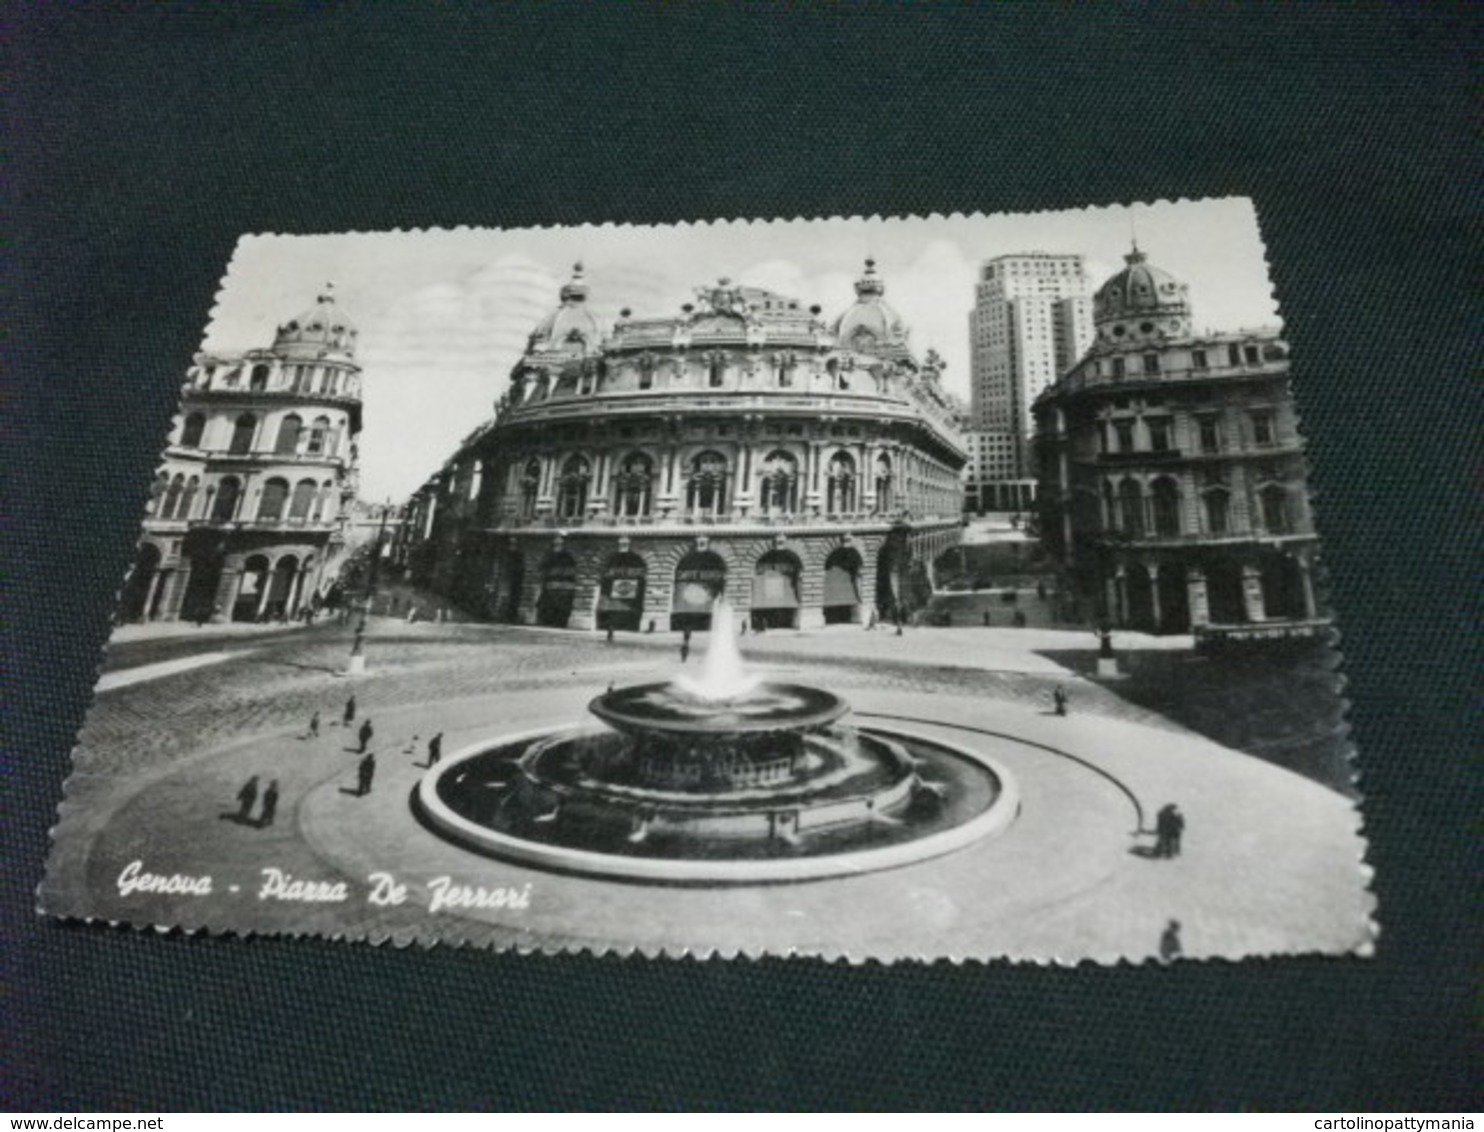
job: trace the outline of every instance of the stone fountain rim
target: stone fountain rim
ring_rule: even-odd
[[[786,692],[800,691],[825,702],[822,707],[784,719],[759,717],[754,718],[720,715],[709,723],[705,718],[679,717],[672,719],[656,719],[631,715],[615,709],[607,702],[623,694],[628,696],[671,686],[666,682],[632,685],[596,696],[588,705],[589,712],[612,727],[629,734],[641,733],[680,736],[752,735],[812,730],[835,722],[850,711],[850,704],[841,696],[828,690],[802,684],[764,681],[757,686],[757,690],[774,689]]]

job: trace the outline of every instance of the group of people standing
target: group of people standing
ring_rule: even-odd
[[[267,788],[261,793],[261,808],[256,818],[252,817],[252,812],[259,799],[259,776],[253,775],[237,793],[238,809],[235,813],[222,815],[244,825],[249,825],[259,829],[271,826],[274,822],[279,799],[279,785],[277,779],[271,780]]]
[[[261,791],[261,809],[255,818],[251,814],[259,801],[261,776],[253,775],[237,793],[238,810],[221,816],[261,829],[271,826],[275,820],[280,794],[278,779],[272,780],[266,789]],[[364,717],[355,733],[357,744],[353,752],[361,756],[357,764],[355,795],[363,797],[371,793],[377,769],[376,753],[369,747],[376,733],[371,718]],[[347,731],[354,727],[358,711],[357,697],[353,694],[347,698],[342,713],[341,724]],[[443,733],[439,732],[428,741],[426,767],[432,767],[441,760]],[[305,739],[316,740],[321,737],[321,714],[317,709],[310,718]],[[412,746],[416,745],[418,736],[413,736]]]

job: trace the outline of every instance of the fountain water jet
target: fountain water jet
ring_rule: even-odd
[[[755,691],[761,683],[760,679],[746,671],[738,643],[736,623],[729,603],[723,595],[717,599],[712,608],[710,642],[701,666],[700,678],[695,680],[682,672],[671,682],[682,695],[704,703],[716,703],[743,699]]]

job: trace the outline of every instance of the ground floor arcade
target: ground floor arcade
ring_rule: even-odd
[[[148,536],[142,540],[121,594],[118,617],[121,623],[181,620],[200,622],[260,622],[292,619],[319,602],[334,573],[326,569],[328,559],[339,548],[330,544],[328,536],[285,541],[263,537],[236,538],[201,530],[176,538]]]
[[[455,562],[442,572],[443,589],[452,600],[494,621],[564,628],[627,631],[704,630],[709,628],[713,604],[724,595],[751,630],[803,628],[906,617],[926,603],[932,589],[931,562],[959,538],[958,525],[947,524],[928,529],[902,525],[844,533],[755,531],[706,535],[666,532],[649,535],[557,534],[488,534],[458,548]]]
[[[1145,551],[1119,547],[1108,551],[1094,579],[1087,579],[1096,592],[1091,595],[1115,626],[1155,633],[1207,632],[1232,627],[1318,622],[1321,618],[1315,594],[1314,573],[1315,544],[1311,540],[1284,544],[1252,544]]]

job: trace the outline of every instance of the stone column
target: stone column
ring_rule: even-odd
[[[1187,569],[1186,574],[1187,597],[1192,628],[1209,624],[1210,618],[1206,578],[1200,568],[1192,566]]]
[[[1242,568],[1242,582],[1245,613],[1249,622],[1260,623],[1266,620],[1266,614],[1262,588],[1260,570],[1256,565],[1244,564]]]
[[[157,567],[152,573],[145,601],[142,608],[142,620],[147,622],[153,619],[151,613],[157,593],[161,584],[163,570]]]
[[[1159,576],[1157,564],[1146,564],[1145,568],[1150,580],[1151,611],[1153,627],[1156,633],[1162,629],[1162,620],[1160,599]]]
[[[1306,619],[1312,620],[1318,616],[1312,576],[1312,564],[1308,555],[1302,553],[1297,556]]]
[[[164,605],[163,620],[178,620],[183,600],[189,584],[191,573],[191,563],[189,559],[182,557],[180,567],[172,573],[171,587],[166,596]]]

